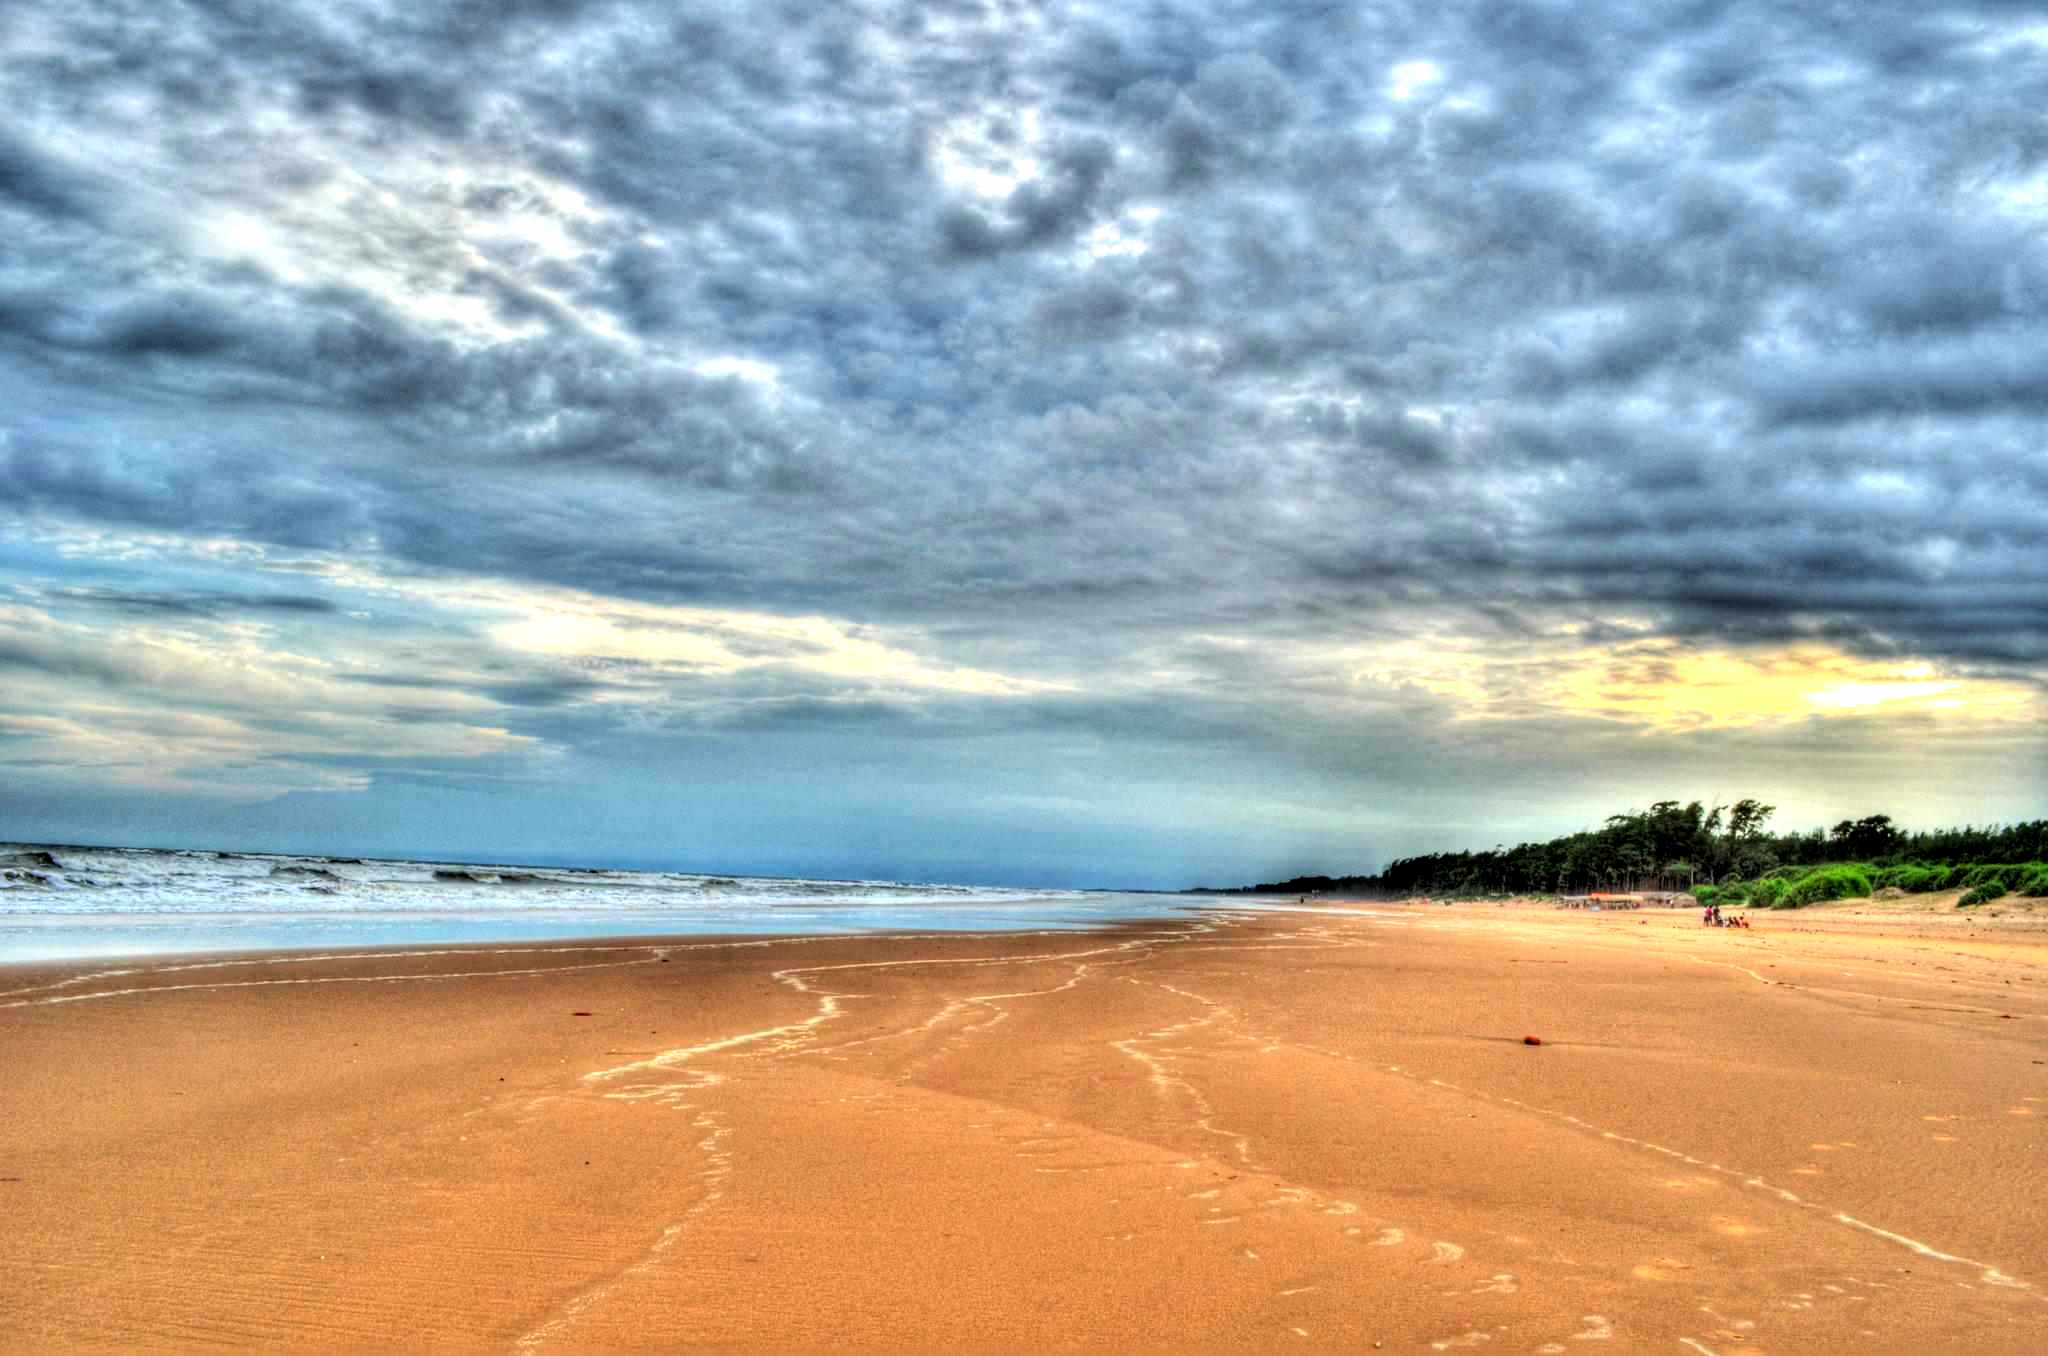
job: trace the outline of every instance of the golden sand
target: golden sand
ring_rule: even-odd
[[[623,943],[98,965],[0,971],[0,1351],[180,1349],[212,1345],[320,1350],[1315,1350],[1716,1353],[2048,1350],[2048,933],[1836,910],[1764,917],[1752,932],[1701,930],[1694,915],[1356,905],[1354,912],[1281,912],[1087,934]]]

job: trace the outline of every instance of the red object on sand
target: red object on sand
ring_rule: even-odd
[[[1524,1045],[1535,1046],[1539,1046],[1543,1044],[1541,1038],[1531,1035],[1526,1035],[1522,1038]]]

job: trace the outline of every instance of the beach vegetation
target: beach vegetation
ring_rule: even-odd
[[[1767,908],[1779,908],[1788,887],[1788,881],[1779,877],[1771,877],[1755,882],[1750,888],[1747,902],[1754,907]]]
[[[1924,893],[1947,888],[1951,871],[1947,865],[1907,862],[1884,868],[1872,878],[1879,888],[1892,887],[1907,893]]]
[[[1787,882],[1784,894],[1772,906],[1778,908],[1797,908],[1808,904],[1846,898],[1868,897],[1874,888],[1867,868],[1860,864],[1848,863],[1820,867]]]
[[[1562,895],[1604,891],[1677,893],[1710,887],[1716,902],[1788,907],[1863,894],[1888,885],[1910,893],[1972,888],[1986,878],[1967,879],[1984,864],[1996,865],[2007,888],[2019,890],[2048,856],[2048,818],[2016,824],[1909,831],[1882,813],[1795,832],[1772,832],[1776,807],[1751,797],[1724,806],[1664,799],[1644,809],[1609,815],[1600,825],[1552,839],[1474,851],[1443,851],[1396,859],[1376,874],[1310,875],[1244,888],[1247,893],[1342,893],[1382,897],[1478,898],[1507,895]]]
[[[2035,879],[2038,873],[2048,868],[2041,862],[2019,863],[1985,863],[1969,867],[1963,874],[1959,883],[1966,889],[1974,890],[1989,885],[1998,885],[2003,891],[2028,893],[2024,887]]]
[[[2004,897],[2007,892],[2003,885],[1995,881],[1987,881],[1968,890],[1957,902],[1957,907],[1970,907],[1991,902]]]

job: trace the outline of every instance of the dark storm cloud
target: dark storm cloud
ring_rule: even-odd
[[[949,254],[964,258],[991,257],[1009,251],[1039,247],[1067,239],[1090,217],[1096,198],[1114,161],[1114,149],[1104,138],[1086,138],[1058,149],[1051,157],[1051,172],[1046,178],[1019,186],[1009,194],[996,218],[974,208],[955,206],[944,211],[939,223],[945,249]]]
[[[589,679],[573,677],[548,677],[519,682],[490,684],[480,689],[494,700],[507,705],[526,707],[551,707],[582,698],[607,686]]]
[[[543,708],[560,706],[613,686],[582,675],[542,675],[510,681],[496,681],[470,676],[411,673],[354,673],[339,676],[343,682],[376,687],[473,692],[510,707]],[[429,710],[422,719],[445,719],[445,713]]]
[[[1827,356],[1758,375],[1757,396],[1767,419],[1780,424],[1834,424],[1904,415],[1961,417],[2007,411],[2038,417],[2048,413],[2048,388],[2039,377],[2048,358],[2048,343],[2037,339],[2020,347],[2008,342],[1920,348],[1907,352],[1866,353],[1853,362]]]
[[[44,436],[32,433],[0,442],[0,487],[16,509],[131,526],[245,535],[261,540],[305,547],[339,547],[362,525],[363,488],[348,474],[317,478],[271,454],[222,448],[204,433],[180,428],[152,447],[108,446],[99,436],[72,443],[76,433]]]
[[[80,679],[120,686],[145,684],[152,679],[147,670],[124,657],[60,640],[47,640],[17,635],[0,636],[0,668],[66,679]]]
[[[248,595],[206,592],[136,592],[97,587],[74,587],[55,590],[52,596],[66,602],[87,604],[146,615],[213,617],[238,613],[329,614],[339,610],[331,599],[315,595],[297,594]]]
[[[1114,672],[1117,643],[1217,629],[1273,638],[1360,632],[1413,608],[1461,609],[1475,627],[1634,616],[1662,633],[1745,644],[1822,637],[1868,654],[2026,667],[2042,663],[2048,272],[2039,226],[2048,205],[2048,52],[2017,5],[1539,4],[1006,8],[865,5],[712,11],[569,2],[352,7],[33,6],[35,36],[0,41],[17,115],[0,139],[0,393],[8,396],[0,496],[28,514],[330,549],[648,599],[917,624],[1037,672]],[[522,678],[489,695],[538,712],[573,705],[576,689]]]
[[[101,187],[87,175],[18,138],[0,130],[0,200],[11,200],[14,206],[54,219],[91,217],[97,212]]]

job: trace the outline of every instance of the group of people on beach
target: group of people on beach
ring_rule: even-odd
[[[1718,904],[1710,904],[1705,909],[1702,922],[1704,926],[1750,928],[1746,915],[1724,916]]]

